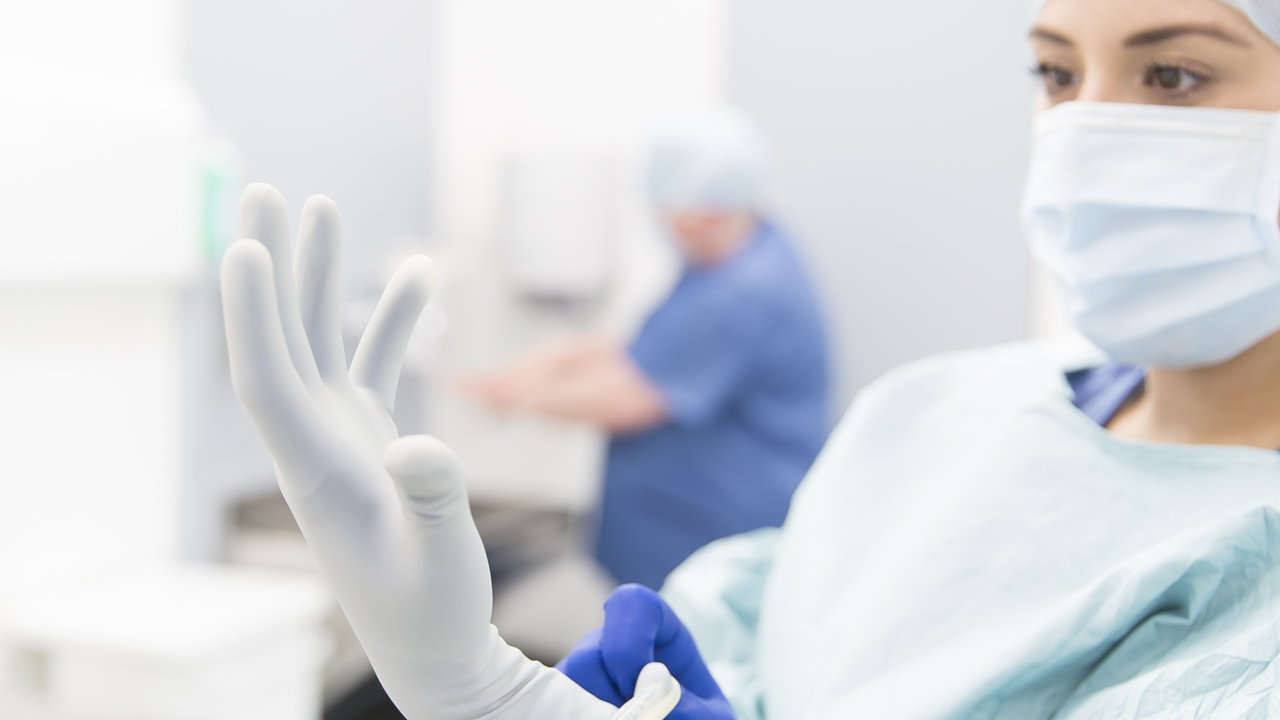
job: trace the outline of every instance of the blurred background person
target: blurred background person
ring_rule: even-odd
[[[650,151],[646,183],[655,212],[684,261],[681,277],[669,296],[653,311],[629,347],[601,337],[581,337],[538,348],[491,373],[464,379],[464,387],[498,408],[531,410],[561,419],[595,423],[611,433],[596,538],[596,556],[617,580],[658,588],[669,571],[696,549],[720,537],[782,523],[793,491],[825,440],[828,404],[827,346],[822,320],[808,280],[784,233],[763,212],[762,197],[768,164],[765,144],[752,122],[738,111],[718,110],[690,114],[662,128]]]

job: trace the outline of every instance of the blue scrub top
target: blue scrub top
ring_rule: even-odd
[[[1067,381],[1074,393],[1073,404],[1098,424],[1105,427],[1127,403],[1140,397],[1145,387],[1146,369],[1140,366],[1111,362],[1100,365],[1066,373]]]
[[[691,553],[712,540],[762,527],[782,524],[793,492],[824,443],[827,432],[828,370],[824,329],[817,304],[798,260],[776,227],[762,220],[749,243],[732,257],[710,268],[688,268],[667,300],[649,318],[630,349],[633,359],[664,396],[670,421],[647,431],[614,438],[609,447],[604,491],[597,536],[597,557],[619,582],[637,582],[658,589],[667,574]]]

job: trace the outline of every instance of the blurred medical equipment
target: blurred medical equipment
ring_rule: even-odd
[[[650,149],[646,178],[650,201],[663,210],[696,210],[726,212],[755,209],[762,206],[767,174],[768,154],[765,142],[751,119],[740,111],[725,108],[691,113],[667,121],[656,133]]]
[[[0,717],[28,720],[137,720],[276,719],[315,720],[320,714],[322,668],[329,653],[330,640],[321,622],[332,606],[330,594],[317,577],[194,565],[124,573],[107,580],[86,583],[75,591],[51,596],[42,604],[22,607],[12,613],[6,626],[6,690],[0,698]]]
[[[649,663],[658,662],[668,667],[683,689],[679,702],[668,717],[672,720],[734,720],[733,712],[716,682],[702,661],[692,637],[669,606],[651,589],[635,584],[618,587],[606,601],[604,625],[588,634],[557,667],[577,683],[597,697],[618,706],[635,692],[635,679]]]
[[[470,513],[464,480],[453,452],[429,436],[398,436],[390,415],[405,347],[434,283],[434,267],[423,255],[408,259],[391,280],[347,369],[338,316],[338,262],[341,252],[341,229],[336,207],[325,197],[313,197],[304,205],[296,262],[291,262],[284,200],[268,185],[251,185],[243,198],[241,235],[257,239],[240,241],[227,252],[221,275],[233,384],[275,458],[280,485],[300,526],[390,696],[407,716],[462,719],[482,717],[663,718],[677,702],[680,688],[661,665],[650,665],[641,675],[633,705],[620,709],[590,696],[562,674],[530,660],[503,642],[489,622],[491,594],[486,557]]]
[[[471,511],[487,556],[494,587],[493,624],[507,633],[507,628],[529,629],[517,635],[518,647],[526,656],[550,665],[561,660],[573,646],[561,647],[562,638],[578,639],[603,618],[602,601],[614,587],[580,550],[584,543],[580,519],[567,512],[527,508],[509,504],[496,505],[471,502]],[[319,567],[282,495],[278,491],[237,503],[234,525],[228,534],[227,562],[238,565],[320,573]],[[337,718],[361,717],[362,708],[392,705],[377,681],[366,656],[344,615],[337,607],[324,620],[334,647],[323,669],[325,712]]]
[[[792,717],[821,708],[838,717],[909,717],[1072,718],[1129,716],[1138,704],[1152,716],[1188,714],[1236,717],[1271,695],[1276,677],[1265,670],[1277,655],[1274,610],[1280,600],[1280,568],[1273,557],[1280,509],[1274,502],[1280,454],[1256,448],[1138,444],[1120,442],[1073,407],[1062,371],[1096,364],[1098,355],[1064,358],[1043,345],[996,348],[938,357],[898,369],[861,393],[798,492],[785,528],[730,538],[706,547],[673,573],[661,593],[685,624],[741,720],[759,720],[763,702],[769,717]]]
[[[607,157],[577,156],[562,153],[543,156],[510,156],[503,170],[502,227],[499,240],[507,281],[516,294],[533,301],[564,302],[599,300],[614,279],[618,223],[616,171]]]
[[[0,420],[5,446],[0,459],[0,716],[37,720],[194,720],[266,718],[312,720],[319,714],[320,667],[327,652],[321,619],[331,601],[319,580],[186,564],[195,518],[218,517],[223,509],[187,484],[188,331],[207,260],[220,240],[216,223],[217,183],[235,162],[209,133],[200,104],[181,76],[181,3],[176,0],[54,0],[40,3],[5,3],[0,11],[0,217],[0,375],[6,378]]]
[[[1035,120],[1035,140],[1023,211],[1027,235],[1036,256],[1057,277],[1067,317],[1079,332],[1118,361],[1178,367],[1211,364],[1231,359],[1280,327],[1280,231],[1275,220],[1280,212],[1280,113],[1245,110],[1070,102],[1039,114]]]
[[[264,570],[320,581],[322,574],[286,503],[278,491],[271,494],[264,494],[238,502],[232,512],[233,520],[226,532],[225,562],[233,566]],[[322,699],[325,713],[358,700],[350,697],[372,678],[372,668],[351,627],[326,586],[324,591],[331,598],[322,622],[329,639],[330,650],[324,664],[321,680],[323,688]]]

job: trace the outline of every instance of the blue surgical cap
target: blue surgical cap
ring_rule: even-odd
[[[648,190],[655,205],[667,210],[695,210],[734,211],[754,209],[760,205],[767,176],[768,155],[763,138],[753,122],[743,113],[730,109],[716,109],[687,114],[670,121],[657,132],[651,147],[647,171]]]

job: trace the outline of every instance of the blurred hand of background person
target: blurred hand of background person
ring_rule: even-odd
[[[651,428],[669,420],[661,390],[646,376],[621,343],[607,337],[584,336],[553,341],[537,347],[493,371],[461,376],[460,389],[500,411],[523,410],[544,414],[557,419],[591,423],[612,434],[626,434]],[[759,220],[753,211],[678,208],[660,211],[660,218],[688,266],[710,268],[738,253],[755,234]]]
[[[565,420],[592,423],[613,434],[622,434],[647,429],[668,420],[661,393],[635,364],[620,343],[604,337],[580,337],[558,341],[541,346],[491,372],[464,376],[460,380],[461,390],[500,410],[526,410]]]

